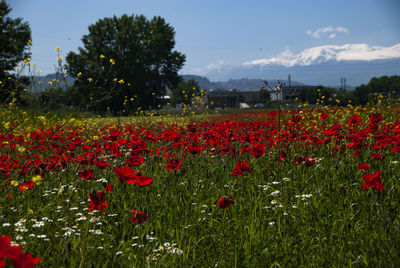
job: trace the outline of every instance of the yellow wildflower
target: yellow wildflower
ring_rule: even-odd
[[[39,175],[32,177],[32,181],[36,184],[38,185],[41,184],[42,180],[42,177]]]

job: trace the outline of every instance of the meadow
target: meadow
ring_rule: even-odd
[[[221,114],[198,116],[102,118],[57,117],[50,115],[33,116],[6,109],[1,110],[0,135],[0,268],[14,263],[15,267],[153,267],[341,267],[345,266],[398,267],[400,263],[400,107],[380,104],[375,107],[324,107],[312,109],[302,108],[292,110]]]

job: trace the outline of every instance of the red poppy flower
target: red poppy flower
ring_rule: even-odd
[[[96,166],[101,169],[104,169],[109,166],[109,162],[101,160],[97,160],[99,161],[96,161]]]
[[[324,131],[323,134],[326,136],[332,136],[336,135],[341,126],[339,123],[335,123],[334,125],[329,128],[329,129]]]
[[[165,168],[170,171],[178,170],[181,166],[181,160],[177,159],[171,159],[168,164]]]
[[[122,131],[121,130],[111,129],[109,131],[110,135],[106,137],[113,141],[116,141],[118,138],[122,133]]]
[[[329,115],[328,113],[322,113],[319,119],[321,121],[323,121],[327,119]]]
[[[369,119],[369,123],[372,125],[377,125],[382,119],[383,118],[381,114],[377,113],[372,115],[371,115]]]
[[[364,190],[367,188],[373,188],[379,191],[383,191],[385,188],[385,187],[381,182],[380,174],[380,170],[375,173],[371,174],[363,174],[362,176],[365,181],[362,185],[362,189]]]
[[[252,148],[250,152],[254,157],[258,158],[265,154],[266,152],[266,148],[262,144],[258,144]]]
[[[14,268],[15,267],[33,267],[37,265],[41,260],[43,258],[35,258],[29,253],[25,253],[21,252],[21,246],[10,246],[11,238],[7,235],[3,236],[0,236],[0,267],[5,267],[6,263],[3,259],[4,258],[8,258],[12,260]]]
[[[111,191],[113,188],[113,184],[110,184],[104,188],[106,192],[107,191]]]
[[[243,172],[248,172],[252,174],[254,173],[251,171],[249,163],[245,161],[237,161],[236,166],[236,167],[232,172],[232,174],[239,177],[243,175]]]
[[[391,150],[392,153],[399,152],[400,152],[400,145],[395,145],[397,146],[394,146]]]
[[[234,202],[232,196],[225,196],[221,197],[218,201],[218,204],[219,208],[223,209],[227,209],[229,206],[234,204]]]
[[[26,181],[19,186],[20,191],[23,191],[21,192],[26,191],[32,189],[34,185],[34,182],[32,181]]]
[[[82,171],[78,173],[79,177],[83,178],[83,181],[90,180],[96,180],[95,176],[94,178],[93,176],[94,170],[90,169],[88,169],[83,171]]]
[[[232,175],[239,177],[243,175],[243,174],[242,170],[241,170],[237,168],[236,168],[232,171]]]
[[[288,156],[286,152],[282,150],[280,153],[280,161],[281,161],[285,160]]]
[[[43,258],[35,258],[29,253],[15,252],[18,254],[14,254],[11,258],[13,262],[14,267],[33,267],[37,265],[41,260]]]
[[[374,160],[382,160],[383,159],[383,155],[379,153],[375,153],[371,155],[371,158]]]
[[[146,187],[150,185],[151,185],[151,184],[153,180],[153,179],[154,178],[145,176],[139,175],[141,176],[136,176],[136,179],[134,183],[135,183],[140,187]]]
[[[355,114],[349,119],[348,125],[349,124],[350,126],[354,126],[356,125],[360,122],[361,118],[359,115]]]
[[[8,252],[9,245],[11,241],[11,237],[7,235],[3,235],[5,236],[0,236],[0,259],[6,257]],[[2,267],[1,265],[0,267]]]
[[[365,171],[370,169],[370,165],[367,163],[360,163],[358,164],[358,168],[359,170],[363,170]]]
[[[149,217],[141,211],[137,210],[131,210],[132,215],[131,216],[130,220],[136,224],[140,224],[144,223],[148,221]]]
[[[128,183],[134,183],[136,179],[136,175],[134,171],[129,167],[127,166],[123,166],[125,167],[118,168],[114,168],[114,171],[118,177],[122,180],[127,182]]]
[[[193,145],[193,144],[189,146],[188,145],[187,150],[188,152],[193,155],[195,154],[199,154],[203,149],[203,147],[199,145]]]
[[[133,155],[129,158],[128,163],[131,166],[138,166],[142,164],[145,160],[142,156],[134,155]]]
[[[117,142],[119,145],[123,145],[127,144],[128,140],[123,138],[119,139],[118,138]]]
[[[93,209],[100,210],[104,213],[105,213],[105,210],[103,210],[109,206],[107,205],[109,204],[105,203],[105,199],[106,195],[105,192],[99,192],[101,191],[96,192],[92,191],[94,192],[88,194],[90,199],[89,206],[92,207],[88,210],[89,212],[93,210]]]

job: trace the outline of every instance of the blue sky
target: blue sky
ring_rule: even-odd
[[[400,43],[400,1],[394,0],[277,0],[195,0],[79,0],[60,1],[48,0],[6,0],[13,10],[10,17],[21,17],[30,24],[32,32],[32,58],[44,75],[53,72],[57,57],[54,48],[60,46],[64,57],[70,51],[76,51],[78,47],[82,46],[81,39],[83,35],[88,33],[88,26],[105,17],[126,14],[142,14],[149,18],[160,15],[175,28],[176,49],[186,55],[186,63],[181,73],[205,74],[213,68],[225,68],[264,59],[278,58],[288,53],[293,56],[307,49],[320,46],[355,44],[364,44],[368,46],[391,47]],[[397,56],[398,50],[388,50],[384,54]]]

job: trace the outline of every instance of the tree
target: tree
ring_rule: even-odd
[[[255,91],[251,93],[251,102],[254,103],[260,103],[264,104],[269,101],[270,101],[271,96],[269,91],[264,87],[261,87],[259,91]]]
[[[354,90],[354,95],[357,101],[357,103],[365,105],[369,101],[371,96],[375,93],[390,93],[396,96],[400,93],[400,76],[382,76],[378,78],[375,77],[371,79],[367,85],[362,84]]]
[[[229,95],[232,96],[236,97],[237,95],[239,103],[241,102],[245,102],[245,98],[237,89],[233,89],[232,92],[231,90]]]
[[[265,103],[270,101],[271,97],[271,95],[270,91],[269,91],[265,88],[261,88],[258,93],[259,95],[259,99],[261,103]]]
[[[199,95],[200,93],[200,89],[197,81],[191,79],[187,81],[183,81],[179,82],[176,88],[172,89],[171,96],[171,100],[173,105],[179,104],[183,104],[190,105],[192,102],[192,98]]]
[[[79,53],[71,52],[66,56],[68,73],[72,76],[79,78],[74,82],[74,94],[78,94],[81,103],[88,103],[91,97],[96,103],[94,110],[103,111],[108,107],[115,113],[122,109],[133,110],[139,107],[144,108],[155,108],[166,93],[167,88],[175,88],[182,78],[177,74],[185,60],[185,55],[173,50],[175,45],[174,36],[174,30],[162,17],[157,17],[147,20],[143,15],[135,16],[122,15],[121,17],[104,18],[89,26],[89,34],[83,36],[82,40],[84,47],[79,49]]]
[[[1,80],[0,89],[0,102],[8,101],[10,97],[18,98],[18,93],[23,89],[17,82],[15,76],[8,72],[14,70],[18,63],[25,59],[31,56],[30,55],[28,48],[30,44],[31,32],[28,22],[22,22],[22,18],[12,19],[6,16],[11,12],[11,9],[4,0],[0,2],[0,82]]]

